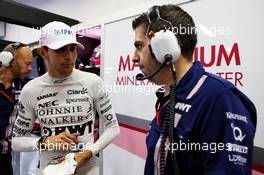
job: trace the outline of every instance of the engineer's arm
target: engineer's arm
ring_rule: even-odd
[[[206,143],[214,147],[208,151],[202,151],[202,155],[204,162],[204,169],[206,170],[206,174],[210,175],[221,174],[243,174],[250,175],[252,170],[253,141],[255,133],[255,127],[256,111],[254,105],[247,99],[240,98],[237,94],[229,89],[217,95],[211,102],[208,106],[207,111],[203,119],[204,123],[200,126],[203,126],[199,132],[202,143]]]

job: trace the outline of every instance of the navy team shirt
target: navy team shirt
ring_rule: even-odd
[[[11,149],[11,135],[13,127],[14,122],[15,122],[17,114],[17,105],[20,92],[22,88],[29,80],[27,77],[24,81],[21,80],[16,78],[10,87],[6,89],[4,85],[0,81],[0,154],[10,153]]]
[[[210,73],[205,72],[200,62],[195,62],[191,68],[180,81],[177,86],[175,98],[176,100],[175,129],[175,141],[173,145],[178,163],[179,167],[180,175],[233,175],[237,174],[242,175],[251,175],[253,147],[253,141],[256,125],[256,110],[254,104],[230,82]],[[157,94],[158,98],[156,106],[157,113],[160,115],[153,119],[146,141],[148,152],[145,167],[145,175],[159,175],[159,155],[160,137],[162,122],[164,118],[165,111],[169,106],[168,97]],[[168,163],[169,156],[167,156],[166,175],[172,174],[171,163]],[[170,149],[173,147],[171,143]]]

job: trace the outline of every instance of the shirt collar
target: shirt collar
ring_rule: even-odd
[[[176,96],[181,99],[185,99],[197,83],[201,77],[205,72],[205,71],[200,62],[198,61],[196,62],[194,62],[192,66],[182,78],[179,82],[176,88]],[[158,97],[158,102],[163,102],[161,101],[167,100],[164,96],[165,89],[162,87],[158,89],[158,90],[156,93],[157,99]],[[170,95],[166,96],[167,97]]]
[[[49,75],[47,71],[46,75],[45,73],[46,79],[49,83],[58,84],[64,83],[68,81],[72,80],[76,73],[76,71],[74,68],[72,72],[69,76],[61,78],[55,78]]]
[[[198,61],[196,62],[194,62],[192,66],[188,71],[182,78],[179,82],[176,88],[176,94],[185,99],[197,83],[201,77],[205,72],[205,71],[200,62]]]

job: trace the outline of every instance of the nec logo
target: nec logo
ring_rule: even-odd
[[[190,110],[191,106],[191,105],[183,103],[179,103],[179,102],[175,105],[175,109],[182,110],[180,111],[188,112]]]
[[[58,106],[59,105],[55,102],[58,102],[58,100],[53,100],[55,101],[49,101],[42,104],[38,104],[38,107],[41,108],[45,108],[54,106]]]

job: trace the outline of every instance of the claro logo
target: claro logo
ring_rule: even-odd
[[[87,94],[88,92],[87,88],[82,88],[82,90],[69,90],[68,89],[67,94],[71,95],[82,94]]]

